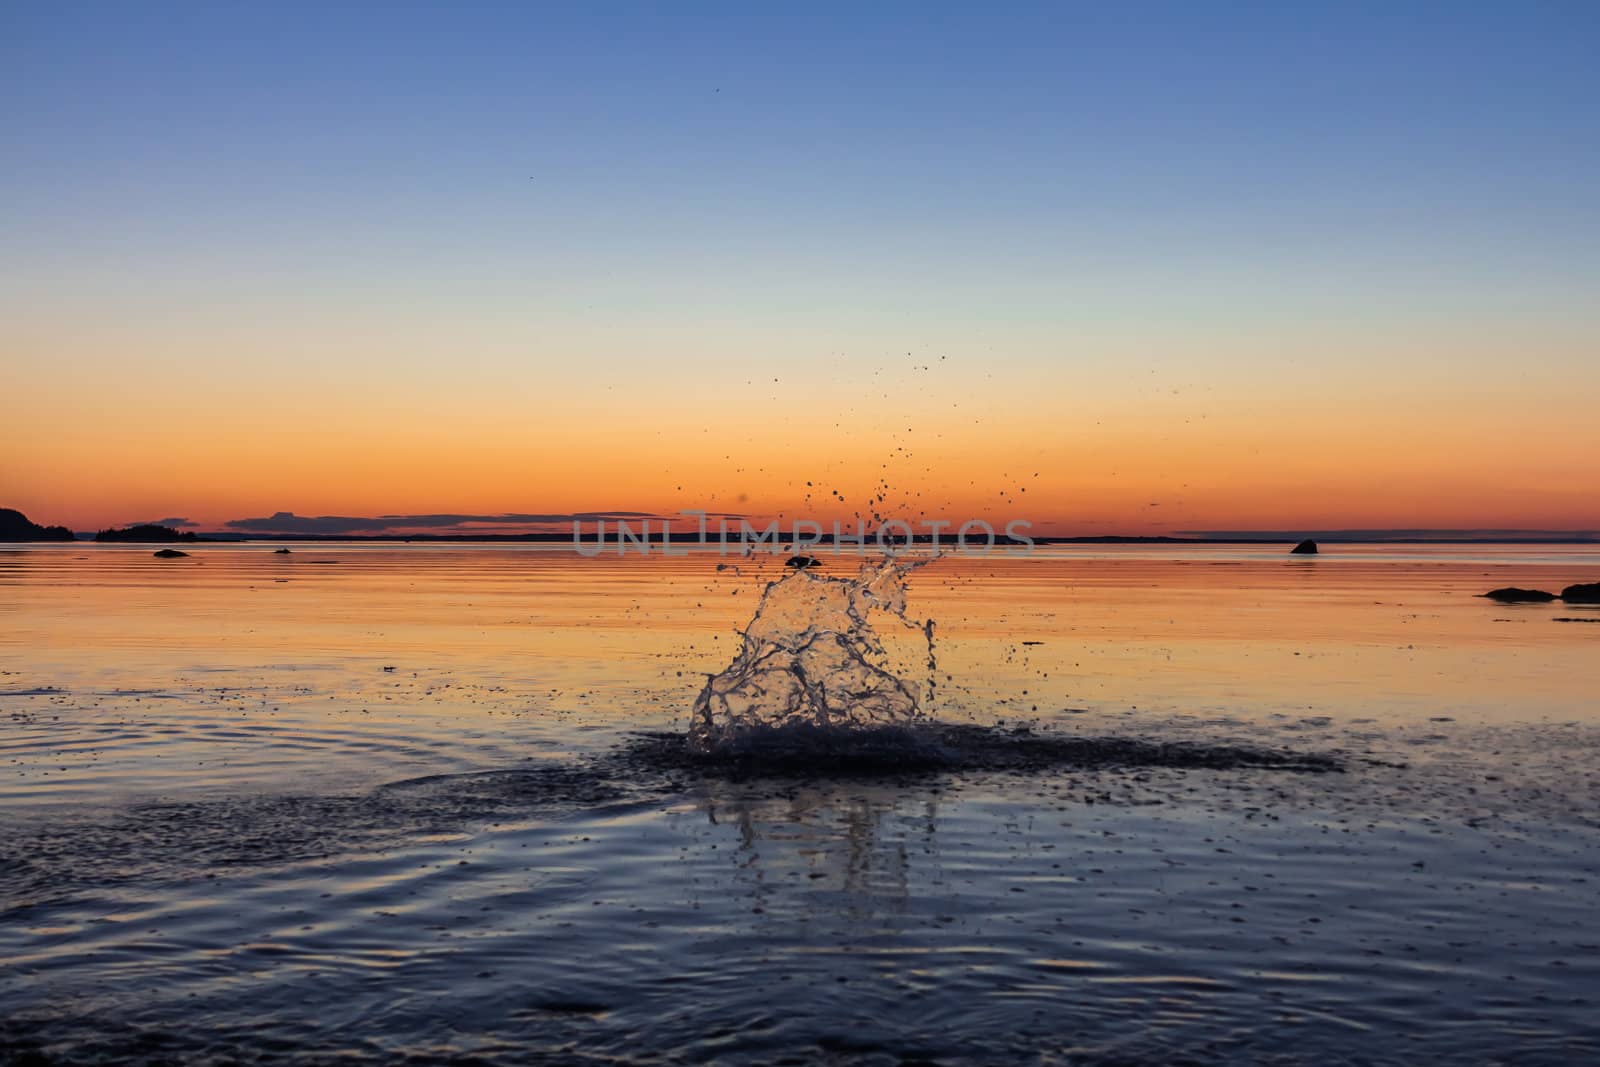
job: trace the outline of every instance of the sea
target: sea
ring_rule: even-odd
[[[868,647],[950,752],[948,760],[699,759],[683,745],[706,682],[735,663],[770,585],[851,576],[871,560],[825,550],[803,575],[780,554],[610,552],[590,558],[555,544],[190,544],[173,560],[136,545],[0,546],[0,1060],[22,1063],[999,1063],[1566,1064],[1600,1059],[1600,606],[1497,603],[1478,594],[1503,585],[1551,589],[1600,579],[1600,547],[1553,545],[1327,545],[1314,557],[1273,545],[1057,545],[942,554],[906,573],[904,613],[882,612]]]

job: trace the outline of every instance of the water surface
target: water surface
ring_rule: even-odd
[[[1134,1061],[1183,1054],[1199,1062],[1278,1056],[1287,1062],[1562,1061],[1598,1055],[1600,718],[1593,698],[1600,625],[1594,607],[1492,604],[1473,595],[1503,584],[1551,588],[1600,578],[1600,555],[1584,547],[1350,546],[1307,560],[1257,548],[1073,547],[937,561],[911,577],[911,614],[938,620],[932,712],[945,721],[1204,745],[1247,744],[1336,756],[1343,773],[1149,766],[735,779],[626,757],[639,732],[682,731],[706,676],[727,666],[761,589],[783,562],[706,554],[588,559],[544,546],[193,546],[190,559],[157,561],[146,547],[70,545],[0,549],[0,1045],[65,1058],[477,1057],[521,1063],[538,1054],[629,1061]],[[925,651],[910,634],[887,650],[903,676],[924,682]]]

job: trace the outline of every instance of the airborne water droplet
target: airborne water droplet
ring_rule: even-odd
[[[837,741],[842,734],[913,725],[922,715],[914,688],[882,666],[886,652],[868,617],[881,611],[926,636],[930,671],[934,668],[932,623],[918,623],[907,617],[907,577],[934,557],[911,560],[888,557],[879,562],[864,562],[854,578],[825,576],[806,566],[766,585],[752,619],[742,632],[741,648],[730,666],[709,679],[695,703],[689,735],[690,748],[703,754],[750,747],[780,736],[792,741],[801,732]]]

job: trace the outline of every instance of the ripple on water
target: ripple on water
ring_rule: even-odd
[[[1399,767],[1344,754],[1337,774],[1291,750],[1052,737],[960,728],[945,745],[967,745],[967,762],[899,772],[753,774],[748,764],[692,759],[680,737],[643,736],[607,753],[502,772],[422,776],[353,795],[255,796],[147,806],[6,834],[0,874],[6,1046],[74,1057],[337,1056],[378,1061],[457,1054],[510,1063],[574,1051],[614,1061],[736,1059],[1116,1061],[1161,1059],[1401,1062],[1500,1055],[1547,1063],[1600,1052],[1592,998],[1600,970],[1589,919],[1599,899],[1594,826],[1550,821],[1551,797],[1529,808],[1525,784],[1500,794],[1450,768]],[[1450,817],[1471,796],[1480,826]],[[269,1044],[255,1042],[262,1018],[273,1019]]]

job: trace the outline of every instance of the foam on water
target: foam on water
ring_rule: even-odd
[[[811,567],[799,568],[765,586],[753,617],[743,630],[740,650],[726,669],[710,677],[695,702],[688,739],[691,750],[704,756],[799,739],[830,744],[905,730],[925,718],[914,686],[888,669],[886,647],[870,621],[875,614],[886,615],[908,629],[919,631],[927,643],[931,692],[933,660],[933,621],[917,622],[907,616],[907,578],[934,557],[906,559],[891,557],[862,563],[854,577],[827,577]]]

